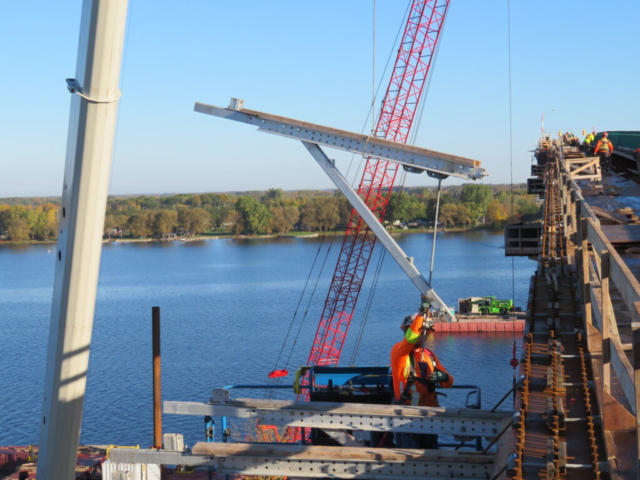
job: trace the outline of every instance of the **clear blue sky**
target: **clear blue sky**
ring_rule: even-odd
[[[173,193],[244,190],[334,188],[300,143],[257,132],[252,127],[192,112],[196,101],[227,107],[230,97],[243,98],[248,108],[358,132],[363,130],[372,99],[373,0],[271,1],[173,0],[131,0],[117,138],[110,192],[114,194]],[[540,114],[546,112],[546,130],[639,130],[640,41],[637,34],[640,2],[636,0],[511,0],[511,23],[514,181],[523,182],[530,175],[531,151],[540,133]],[[81,0],[0,0],[0,40],[2,61],[0,123],[0,197],[61,195],[70,101],[64,79],[75,76]],[[452,0],[451,6],[415,145],[478,159],[491,175],[484,182],[508,183],[510,179],[507,0]],[[407,0],[377,0],[376,83],[388,84],[388,74],[380,80],[407,6]],[[435,185],[435,181],[424,175],[408,175],[406,185]],[[350,157],[329,151],[344,173]]]

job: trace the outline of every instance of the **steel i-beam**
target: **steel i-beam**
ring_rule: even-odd
[[[240,105],[236,109],[219,107],[196,102],[194,109],[197,112],[254,125],[261,131],[297,139],[304,142],[316,144],[399,163],[416,171],[422,170],[467,179],[475,180],[483,178],[486,174],[479,161],[382,139],[328,127],[270,114],[241,108],[242,100],[232,99],[232,104]]]
[[[422,295],[428,298],[433,308],[437,312],[449,322],[456,322],[457,320],[450,310],[414,265],[411,258],[407,256],[354,189],[349,184],[335,166],[333,161],[329,159],[318,145],[304,141],[303,143],[320,166],[357,211],[394,259],[418,289]]]
[[[430,433],[450,435],[479,436],[493,437],[499,433],[510,419],[510,414],[503,412],[491,412],[476,410],[447,409],[442,407],[421,407],[382,405],[340,404],[327,402],[293,402],[274,400],[237,399],[225,404],[169,401],[165,401],[163,410],[165,414],[176,414],[200,416],[226,416],[249,419],[253,419],[264,425],[270,425],[317,428],[341,430],[354,430],[384,432]]]

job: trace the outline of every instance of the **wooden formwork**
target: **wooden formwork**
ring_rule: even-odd
[[[586,157],[582,158],[565,158],[564,161],[568,173],[573,180],[584,180],[601,181],[602,175],[600,161],[599,157]]]

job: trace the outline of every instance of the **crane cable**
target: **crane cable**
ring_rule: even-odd
[[[395,38],[393,46],[390,52],[381,77],[376,90],[373,86],[373,97],[370,108],[361,131],[363,134],[370,117],[372,122],[372,136],[376,117],[373,114],[375,103],[375,99],[381,88],[383,79],[389,66],[392,56],[396,49],[402,28],[403,23],[401,23]],[[319,253],[325,241],[324,235],[318,250],[299,300],[298,304],[292,318],[279,354],[274,365],[274,371],[275,371],[282,356],[298,312],[299,307],[305,294],[312,272],[315,267]],[[336,235],[332,235],[321,269],[317,277],[316,282],[299,327],[292,344],[291,349],[284,368],[288,367],[289,362],[307,316],[310,304],[314,297],[319,280],[325,265]],[[375,67],[376,45],[375,11],[376,7],[374,0],[373,47],[373,66],[372,85],[375,85]],[[354,187],[364,156],[360,156],[361,160],[358,167],[354,172],[354,177],[350,184]],[[354,163],[355,155],[353,153],[345,177],[346,179]],[[281,379],[277,377],[270,380],[270,384],[276,386]],[[272,398],[274,389],[269,389],[268,398]],[[407,16],[411,2],[409,2],[407,9],[403,18]],[[337,202],[332,213],[332,215],[338,207]]]
[[[507,26],[508,48],[508,80],[509,86],[508,90],[509,94],[509,143],[510,165],[510,178],[511,200],[511,221],[513,221],[514,215],[514,197],[513,174],[513,132],[512,109],[512,77],[511,54],[511,23],[510,0],[507,0]],[[515,406],[516,396],[516,389],[517,377],[516,369],[519,363],[516,354],[517,346],[515,332],[513,328],[513,355],[510,364],[513,369],[513,400]],[[512,256],[511,260],[512,274],[512,294],[513,302],[515,302],[515,257]]]
[[[305,294],[314,269],[318,259],[321,250],[325,240],[324,235],[318,248],[301,294],[297,305],[290,323],[281,348],[275,363],[273,372],[275,371],[281,358],[286,345],[301,304]],[[270,383],[277,384],[277,378]],[[323,264],[323,268],[326,261],[326,255]],[[297,335],[294,342],[297,341]],[[306,310],[305,315],[306,317]],[[308,311],[308,305],[307,308]]]

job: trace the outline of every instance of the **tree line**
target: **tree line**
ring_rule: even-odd
[[[241,235],[285,234],[295,229],[320,232],[346,228],[352,209],[344,197],[336,191],[309,191],[287,192],[275,187],[264,192],[185,194],[162,196],[109,197],[107,204],[104,229],[106,237],[154,238],[169,233],[188,236],[200,235],[207,232],[225,232]],[[527,194],[525,186],[466,184],[443,188],[440,201],[439,222],[446,226],[476,227],[479,223],[502,229],[506,223],[516,222],[541,212],[535,197]],[[13,199],[0,199],[0,238],[13,241],[48,241],[57,239],[59,216],[59,199],[34,199],[29,204]],[[418,220],[424,225],[434,221],[436,205],[436,187],[417,187],[393,190],[385,216],[387,224],[407,223]]]

